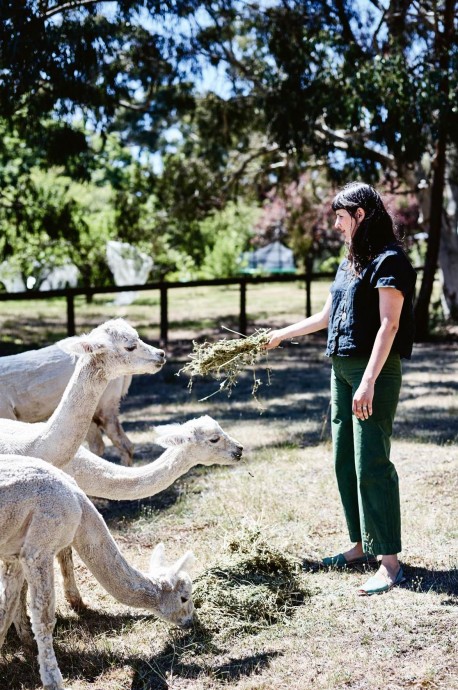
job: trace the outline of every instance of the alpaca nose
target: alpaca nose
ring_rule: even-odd
[[[155,348],[154,354],[155,358],[158,363],[159,366],[163,366],[166,362],[166,356],[165,351],[161,349]]]
[[[193,625],[193,616],[191,615],[185,619],[181,622],[180,621],[179,627],[183,629],[188,629],[192,627]]]
[[[237,444],[236,448],[233,452],[232,454],[234,458],[239,459],[242,457],[243,447],[242,445],[238,444]]]

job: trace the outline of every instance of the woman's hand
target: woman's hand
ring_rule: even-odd
[[[372,407],[374,394],[374,384],[368,382],[362,381],[353,398],[352,410],[356,417],[361,420],[366,420],[371,416],[373,411]]]
[[[280,329],[278,330],[274,330],[272,331],[268,334],[270,339],[269,339],[268,343],[264,346],[264,349],[272,349],[279,346],[282,342],[283,338],[281,334],[281,330]]]

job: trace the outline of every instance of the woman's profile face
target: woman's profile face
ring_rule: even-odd
[[[354,218],[350,213],[344,209],[337,209],[334,228],[344,235],[344,240],[346,244],[350,244],[356,230],[366,215],[362,208],[357,208]]]
[[[334,226],[336,230],[337,230],[343,234],[345,243],[350,244],[352,238],[357,226],[356,220],[349,213],[349,212],[343,209],[338,209],[336,212],[336,218]]]

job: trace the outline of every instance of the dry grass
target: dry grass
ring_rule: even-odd
[[[253,371],[253,378],[252,393],[254,397],[260,385],[260,381],[256,374],[255,366],[262,354],[266,357],[265,346],[269,340],[268,329],[256,329],[253,334],[232,339],[223,338],[212,342],[207,341],[201,342],[193,341],[193,350],[189,357],[189,361],[181,368],[179,373],[187,373],[190,377],[188,387],[192,389],[193,379],[198,376],[211,376],[220,382],[219,388],[214,392],[225,391],[230,395],[240,376],[250,366]]]
[[[167,366],[156,377],[137,377],[123,407],[123,424],[136,446],[136,463],[147,462],[159,454],[151,429],[152,424],[210,414],[245,445],[245,461],[233,468],[197,468],[160,495],[139,502],[97,503],[124,553],[135,566],[146,569],[151,548],[162,539],[171,559],[192,547],[197,557],[194,573],[198,622],[189,632],[174,630],[144,611],[128,609],[107,595],[78,560],[77,577],[90,610],[80,617],[70,611],[58,590],[58,618],[55,636],[57,656],[68,687],[74,690],[223,690],[453,690],[458,688],[458,515],[457,400],[458,363],[455,344],[417,345],[413,360],[407,364],[392,453],[401,482],[404,546],[402,557],[407,583],[378,598],[358,598],[354,592],[366,575],[361,569],[340,573],[319,569],[320,558],[346,546],[346,535],[333,473],[327,414],[329,366],[323,355],[323,341],[319,336],[269,353],[272,383],[262,387],[263,413],[251,398],[251,371],[242,375],[230,399],[219,395],[204,403],[198,401],[213,390],[214,382],[202,378],[189,393],[186,378],[175,376],[188,357],[181,341],[171,352]],[[35,656],[21,648],[12,630],[0,658],[0,690],[33,690],[40,687]],[[115,452],[109,446],[106,456],[115,460]],[[283,324],[261,320],[264,326]]]

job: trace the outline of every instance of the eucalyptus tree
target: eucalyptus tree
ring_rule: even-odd
[[[428,252],[416,308],[418,337],[426,337],[428,330],[428,311],[439,252],[441,232],[444,251],[441,256],[446,283],[445,295],[451,312],[458,316],[458,249],[457,216],[447,217],[444,211],[444,189],[453,179],[447,179],[447,162],[458,143],[456,4],[453,0],[439,2],[400,0],[368,0],[363,2],[343,0],[285,0],[257,2],[234,2],[215,0],[208,9],[207,19],[196,34],[195,45],[211,63],[224,70],[232,88],[231,95],[218,105],[229,116],[234,112],[251,112],[251,124],[261,135],[262,144],[249,155],[263,162],[270,177],[322,161],[333,178],[341,181],[361,176],[368,180],[388,181],[392,190],[398,194],[416,191],[425,207],[425,189],[428,193],[425,217],[429,231]]]
[[[103,133],[113,127],[134,133],[151,147],[155,145],[158,135],[180,109],[188,107],[191,96],[191,65],[183,31],[173,30],[200,4],[193,0],[120,0],[116,2],[104,0],[5,0],[0,7],[0,40],[2,47],[0,58],[0,113],[8,122],[13,122],[22,137],[42,146],[52,163],[61,163],[71,156],[87,152],[87,140],[80,130],[72,127],[75,115]]]

